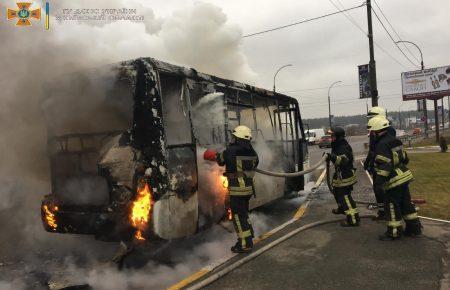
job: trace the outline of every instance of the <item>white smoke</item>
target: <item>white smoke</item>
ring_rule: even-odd
[[[11,282],[5,281],[0,281],[0,289],[5,290],[24,290],[26,289],[26,285],[20,280],[15,280]]]
[[[89,256],[96,257],[105,252],[103,244],[94,246],[94,242],[77,236],[48,234],[42,228],[40,217],[40,201],[50,190],[50,181],[46,143],[46,130],[40,107],[44,94],[43,83],[65,74],[142,56],[150,56],[169,62],[193,67],[199,71],[245,82],[254,82],[255,76],[241,48],[241,31],[239,27],[228,22],[227,17],[220,8],[210,4],[199,2],[191,6],[183,7],[166,17],[158,17],[158,12],[146,7],[143,2],[114,0],[92,1],[52,1],[52,13],[58,14],[65,8],[136,8],[138,14],[143,14],[146,19],[142,22],[123,21],[100,23],[96,22],[70,21],[58,23],[52,15],[50,31],[45,31],[42,23],[34,21],[32,27],[15,27],[12,21],[0,24],[0,38],[4,40],[0,48],[0,58],[2,62],[0,69],[0,159],[2,163],[0,170],[0,214],[1,242],[0,256],[12,259],[26,257],[38,265],[43,258],[33,257],[38,254]],[[0,11],[17,6],[15,1],[7,0],[0,3]],[[1,282],[1,289],[14,285]]]
[[[192,120],[194,134],[198,144],[203,145],[208,145],[219,142],[213,142],[212,137],[213,133],[223,143],[225,142],[224,127],[225,118],[224,95],[223,93],[211,93],[202,97],[192,108],[191,120]]]

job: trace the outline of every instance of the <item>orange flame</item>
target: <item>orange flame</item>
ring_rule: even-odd
[[[147,183],[146,182],[143,188],[138,189],[137,196],[134,202],[133,201],[132,209],[130,217],[133,227],[137,229],[134,237],[138,240],[145,240],[142,233],[147,227],[149,219],[150,212],[152,207],[152,196],[151,192]]]
[[[227,210],[227,214],[228,220],[231,220],[229,221],[233,220],[233,217],[231,209],[232,208],[228,208]]]
[[[135,238],[138,240],[145,240],[145,239],[142,235],[142,234],[141,230],[138,230],[135,235]]]
[[[44,205],[43,208],[45,215],[45,217],[47,224],[52,228],[55,232],[58,226],[56,221],[55,214],[49,209],[47,205]],[[54,212],[58,211],[58,207],[54,205],[53,210]]]
[[[220,181],[223,187],[224,188],[228,188],[228,181],[227,177],[226,177],[222,175],[220,177]]]

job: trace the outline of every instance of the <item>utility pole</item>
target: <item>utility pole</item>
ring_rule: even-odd
[[[443,127],[442,132],[444,136],[445,126],[445,117],[444,102],[444,98],[442,98],[441,101],[441,109],[442,123]]]
[[[377,106],[378,106],[378,95],[376,75],[376,66],[374,56],[373,34],[372,25],[371,0],[367,0],[366,4],[367,6],[368,29],[369,47],[370,54],[369,69],[370,84],[371,92],[372,103],[372,107]]]
[[[435,98],[434,103],[435,119],[435,128],[436,142],[439,143],[439,125],[438,108],[438,102]]]

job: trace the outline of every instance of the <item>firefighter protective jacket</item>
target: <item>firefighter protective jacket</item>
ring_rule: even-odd
[[[403,145],[400,140],[389,134],[382,135],[376,144],[375,153],[375,169],[377,176],[376,182],[378,186],[382,186],[385,191],[396,187],[411,181],[413,178],[412,172],[406,167],[409,161],[406,151],[403,149]]]
[[[372,174],[374,173],[375,155],[376,138],[373,134],[369,134],[369,150],[368,154],[364,163],[364,166],[367,171]],[[390,125],[387,129],[387,134],[392,135],[390,136],[396,137],[396,130],[391,126]]]
[[[343,137],[332,142],[331,160],[334,164],[335,168],[335,172],[333,176],[332,187],[344,187],[353,185],[357,182],[355,174],[355,170],[353,166],[353,161],[354,161],[352,149],[348,143]]]
[[[217,161],[220,166],[225,166],[226,168],[225,175],[228,180],[229,195],[244,196],[252,195],[254,191],[253,185],[255,170],[259,162],[257,154],[252,147],[250,141],[242,140],[238,140],[228,146],[226,150],[217,154]]]

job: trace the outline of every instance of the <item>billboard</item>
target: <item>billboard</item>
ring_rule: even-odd
[[[444,66],[446,67],[441,67],[422,70],[408,72],[404,72],[401,74],[402,86],[403,101],[409,100],[422,99],[428,98],[429,99],[438,99],[444,96],[450,96],[450,66]]]
[[[370,64],[367,64],[363,65],[359,65],[358,68],[359,83],[360,99],[367,98],[371,98],[370,80],[369,65]]]

